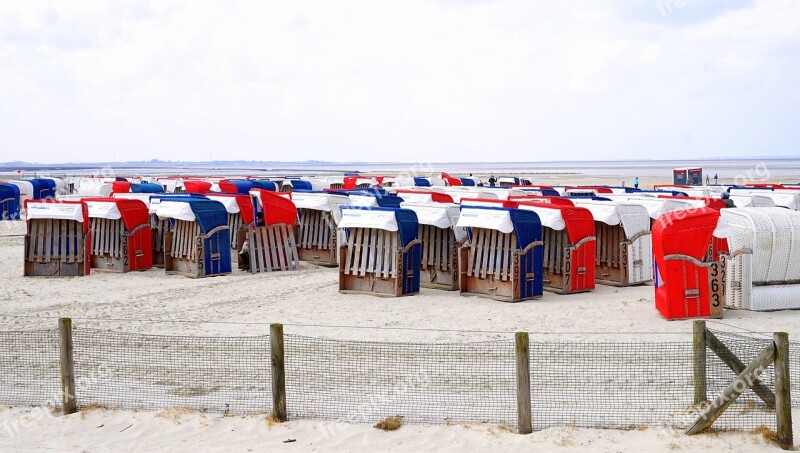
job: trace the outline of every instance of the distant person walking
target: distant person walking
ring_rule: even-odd
[[[708,175],[706,175],[706,185],[710,185],[710,176]]]
[[[489,179],[488,178],[489,186],[494,188],[497,181],[497,180],[494,175],[491,175]]]
[[[634,187],[634,188],[638,188],[640,182],[638,177],[635,177],[633,181]]]
[[[714,185],[718,185],[718,174],[715,173],[714,178]]]

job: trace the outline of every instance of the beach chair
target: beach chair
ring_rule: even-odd
[[[468,239],[466,228],[456,226],[460,213],[460,206],[452,203],[430,202],[403,202],[401,207],[415,212],[418,218],[419,230],[418,237],[421,242],[421,263],[420,284],[424,287],[448,290],[459,290],[459,273],[458,268],[459,250]]]
[[[721,211],[720,225],[716,235],[726,237],[730,250],[727,256],[725,307],[758,311],[767,311],[800,308],[800,213],[783,208],[745,208],[725,209]]]
[[[501,176],[497,178],[497,182],[498,186],[502,187],[509,188],[515,185],[520,185],[520,178],[513,176]]]
[[[27,233],[25,237],[24,264],[24,276],[82,276],[90,274],[90,252],[91,236],[89,230],[89,218],[86,204],[81,201],[57,202],[41,200],[26,200],[25,204],[27,227]]]
[[[655,306],[665,319],[709,318],[722,318],[725,295],[725,261],[705,261],[710,242],[720,216],[720,211],[705,207],[691,210],[668,212],[659,217],[652,230],[652,243],[655,266],[654,278],[655,282]]]
[[[757,195],[763,197],[772,199],[776,206],[796,210],[800,209],[800,191],[793,189],[776,189],[765,187],[760,188],[752,187],[730,187],[729,192],[731,197],[738,196],[748,196]]]
[[[156,194],[163,193],[164,191],[162,186],[158,184],[150,183],[132,183],[130,186],[130,193],[141,194]]]
[[[370,208],[361,208],[350,206],[341,207],[342,217],[338,227],[345,230],[347,241],[340,246],[339,289],[340,293],[354,293],[396,297],[418,294],[420,286],[420,241],[418,237],[418,220],[415,212],[408,209],[374,207]]]
[[[196,278],[223,275],[231,272],[230,243],[230,231],[228,225],[227,211],[221,203],[203,198],[195,197],[173,197],[161,199],[156,210],[157,216],[162,219],[169,219],[170,227],[164,234],[165,273]]]
[[[20,191],[18,186],[14,184],[4,182],[0,182],[0,221],[5,220],[16,220],[20,218]]]
[[[198,180],[183,180],[183,189],[185,193],[189,193],[202,194],[206,193],[210,191],[212,187],[212,183],[208,181]]]
[[[24,209],[24,201],[30,199],[34,199],[34,190],[33,185],[29,181],[17,180],[10,180],[4,182],[16,186],[19,192],[20,202],[20,207]]]
[[[404,201],[401,197],[387,192],[378,188],[366,188],[364,189],[341,192],[348,195],[352,206],[368,208],[371,207],[376,207],[399,208],[401,203]]]
[[[249,257],[249,272],[253,273],[295,270],[300,268],[297,244],[295,239],[294,230],[297,219],[297,209],[292,201],[292,194],[287,194],[259,189],[254,189],[249,192],[255,211],[263,213],[263,224],[259,225],[252,223],[247,227],[246,234]]]
[[[634,194],[626,195],[621,195],[613,194],[603,196],[615,202],[622,202],[640,205],[646,208],[651,220],[651,232],[657,219],[662,215],[668,212],[697,209],[704,206],[704,203],[687,199],[673,198],[661,198],[654,196],[642,196]]]
[[[217,184],[221,192],[246,195],[247,196],[249,194],[250,190],[254,188],[254,183],[248,180],[244,180],[222,179]]]
[[[341,217],[340,207],[350,205],[350,199],[345,195],[326,192],[307,192],[295,191],[292,196],[292,201],[298,210],[297,243],[298,255],[300,260],[324,266],[335,267],[339,266],[338,254],[339,246],[344,238],[344,234],[340,235],[337,225]]]
[[[308,181],[296,179],[284,179],[281,185],[281,192],[292,192],[296,190],[301,190],[308,191],[313,190],[312,182]]]
[[[329,188],[335,190],[340,190],[344,189],[344,181],[333,181],[329,183]]]
[[[429,203],[433,202],[440,203],[454,203],[453,199],[450,195],[440,192],[428,190],[419,190],[399,189],[395,191],[395,195],[401,198],[404,202],[423,203]]]
[[[275,182],[267,180],[259,179],[248,179],[253,185],[253,189],[261,189],[271,191],[277,191],[278,186]]]
[[[595,286],[595,265],[596,241],[594,220],[591,213],[586,208],[564,206],[564,205],[519,201],[519,209],[532,210],[539,216],[542,226],[543,258],[544,289],[559,294],[567,294],[594,290]]]
[[[539,217],[535,212],[510,208],[483,206],[462,206],[456,227],[468,229],[470,240],[460,249],[459,266],[459,285],[461,295],[477,295],[507,302],[515,302],[539,298],[543,295],[543,258],[542,227]]]
[[[436,188],[432,188],[431,191],[436,191],[440,190],[451,197],[455,203],[460,203],[462,199],[499,199],[498,195],[492,191],[488,190],[484,190],[484,187],[458,186],[453,187],[449,186],[450,187]]]
[[[514,202],[523,201],[566,206],[575,206],[575,203],[569,198],[559,196],[535,194],[531,193],[526,193],[526,195],[516,196],[509,196],[508,201]]]
[[[46,178],[35,178],[27,180],[33,187],[33,198],[37,200],[42,199],[56,199],[56,184],[54,180]]]
[[[228,214],[228,223],[231,241],[231,257],[234,263],[238,261],[238,254],[241,249],[246,238],[246,234],[247,226],[251,224],[255,221],[255,212],[250,194],[226,193],[210,193],[205,194],[206,198],[222,203],[225,207]]]
[[[165,267],[164,238],[166,233],[171,230],[173,223],[170,219],[159,217],[157,213],[158,208],[162,200],[173,200],[179,198],[206,199],[202,194],[188,193],[179,193],[145,194],[114,194],[114,197],[131,198],[138,199],[146,203],[149,209],[151,232],[151,239],[153,266],[159,268]]]
[[[641,205],[590,200],[573,200],[576,206],[588,209],[594,218],[596,239],[595,264],[596,283],[615,286],[629,286],[643,284],[653,280],[652,248],[650,233],[650,218],[646,209]]]
[[[121,273],[149,269],[153,267],[152,252],[152,239],[148,206],[140,200],[120,198],[89,198],[82,200],[86,203],[90,220],[91,244],[91,268]]]
[[[491,198],[461,198],[459,202],[460,206],[477,206],[503,208],[518,208],[518,202],[505,199]]]

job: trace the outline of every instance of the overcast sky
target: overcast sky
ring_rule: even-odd
[[[309,1],[201,2],[141,1],[105,2],[23,0],[0,3],[0,161],[20,160],[45,162],[159,159],[186,160],[472,161],[511,161],[762,156],[800,156],[800,0],[547,0]]]

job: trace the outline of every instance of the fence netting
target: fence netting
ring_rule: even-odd
[[[693,406],[694,388],[693,350],[691,342],[628,342],[554,343],[531,343],[530,372],[531,385],[532,419],[534,429],[570,425],[581,427],[627,429],[642,427],[666,426],[684,429],[692,425],[699,417],[701,407]],[[749,389],[713,424],[716,429],[750,430],[760,426],[766,426],[773,429],[776,422],[774,409],[767,408]],[[714,353],[707,350],[707,398],[712,401],[737,376]],[[716,332],[722,341],[731,343],[730,350],[747,364],[763,350],[768,341]],[[765,372],[764,382],[774,390],[774,375],[771,368]]]
[[[57,330],[42,330],[38,331],[0,331],[0,403],[7,405],[61,407],[62,398],[58,334]]]
[[[79,328],[75,328],[73,333],[76,393],[79,408],[94,404],[109,408],[155,410],[170,408],[185,408],[205,412],[239,414],[269,413],[272,408],[270,346],[269,336],[241,337],[188,337],[138,334]]]
[[[516,378],[513,340],[452,344],[427,344],[342,341],[291,335],[285,335],[287,410],[290,418],[322,418],[364,423],[374,423],[388,416],[402,416],[407,423],[429,423],[434,424],[476,422],[516,425]]]
[[[722,415],[712,426],[718,429],[737,429],[748,430],[761,426],[765,426],[773,430],[776,428],[776,414],[773,406],[769,408],[760,397],[756,395],[752,389],[747,389]],[[727,347],[730,353],[721,355],[728,361],[736,357],[746,366],[754,360],[774,340],[766,337],[746,336],[728,332],[708,330],[714,335]],[[707,390],[709,399],[713,399],[720,395],[724,389],[736,379],[737,374],[718,356],[707,347]],[[775,388],[775,379],[774,366],[770,365],[760,376],[759,380],[774,396]],[[790,372],[790,378],[800,372],[800,363],[790,363],[790,367],[795,367],[795,373]],[[790,350],[800,348],[800,342],[790,345]],[[792,404],[800,407],[800,402],[795,395]],[[793,385],[795,392],[800,389],[797,384]]]
[[[284,338],[287,409],[289,418],[331,419],[370,424],[389,416],[403,416],[405,423],[485,423],[517,426],[517,380],[514,338],[472,343],[434,344],[339,340],[286,334]],[[151,410],[182,408],[221,414],[266,414],[272,410],[270,337],[191,337],[156,335],[73,328],[74,363],[78,408],[96,404],[109,408]],[[678,342],[578,342],[562,341],[530,342],[531,413],[534,429],[568,425],[581,427],[626,429],[663,426],[686,428],[696,421],[700,411],[693,406],[694,382],[692,341]],[[60,406],[61,387],[58,331],[0,332],[0,404]],[[734,356],[747,365],[771,342],[771,338],[710,330],[728,348],[730,356],[721,359],[710,349],[706,349],[707,398],[713,401],[737,376],[726,363]],[[775,430],[775,410],[748,388],[714,424],[715,429],[750,430],[762,426]],[[800,343],[790,344],[790,371],[793,407],[800,407]],[[759,378],[765,389],[774,393],[776,382],[772,365]]]

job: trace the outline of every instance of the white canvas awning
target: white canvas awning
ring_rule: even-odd
[[[398,231],[398,226],[395,214],[395,211],[372,210],[362,209],[341,209],[342,217],[338,224],[338,228],[369,228],[380,229],[388,231]]]
[[[34,199],[33,189],[33,185],[28,181],[12,180],[8,182],[17,186],[20,192],[20,200],[30,199]]]
[[[240,208],[236,197],[228,196],[222,196],[206,195],[206,198],[219,202],[225,206],[227,213],[240,213]]]
[[[131,199],[135,199],[141,201],[149,207],[151,203],[151,194],[147,193],[114,193],[111,198]]]
[[[462,186],[460,187],[447,187],[442,192],[451,196],[456,203],[460,203],[463,198],[473,198],[494,199],[498,199],[497,195],[489,191],[479,190],[482,189],[468,186],[466,187]]]
[[[448,214],[448,205],[443,203],[429,203],[429,204],[409,202],[400,203],[402,208],[406,208],[412,210],[417,214],[418,222],[419,224],[436,226],[438,228],[449,228],[453,225],[451,219]]]
[[[396,195],[401,198],[406,202],[415,203],[420,203],[433,202],[433,198],[431,192],[426,192],[421,191],[417,192],[409,192],[397,193]]]
[[[29,203],[26,212],[26,217],[28,220],[35,219],[50,219],[73,220],[83,223],[84,221],[83,213],[81,204],[53,203]]]
[[[350,194],[349,196],[351,201],[351,206],[366,207],[379,207],[378,203],[377,198],[373,196],[365,195]]]
[[[121,214],[116,203],[114,202],[88,201],[86,202],[90,219],[91,218],[99,218],[116,220],[121,218]]]
[[[162,200],[157,206],[156,214],[161,218],[168,218],[193,222],[196,218],[194,212],[193,212],[189,203],[164,200]]]
[[[514,231],[513,223],[510,216],[510,211],[506,210],[483,209],[479,208],[462,207],[460,216],[456,227],[467,228],[483,228],[495,230],[505,233],[510,233]]]
[[[536,212],[540,219],[542,226],[550,228],[554,230],[562,230],[567,226],[560,210],[560,209],[541,206],[520,205],[519,208]]]
[[[330,194],[320,193],[294,193],[292,197],[292,201],[298,209],[307,209],[330,212],[331,210],[331,205],[329,201]]]
[[[463,206],[476,206],[497,207],[503,207],[502,203],[498,202],[470,199],[467,200],[461,200],[460,204]]]
[[[438,228],[447,229],[452,228],[454,232],[456,240],[460,241],[467,233],[466,229],[457,226],[460,215],[460,210],[459,205],[452,203],[441,203],[437,202],[423,203],[403,202],[400,207],[413,210],[417,214],[419,225],[431,225]]]
[[[595,221],[598,221],[610,225],[619,225],[621,221],[617,207],[613,202],[594,202],[591,200],[586,200],[572,199],[574,206],[582,207],[590,211]]]

